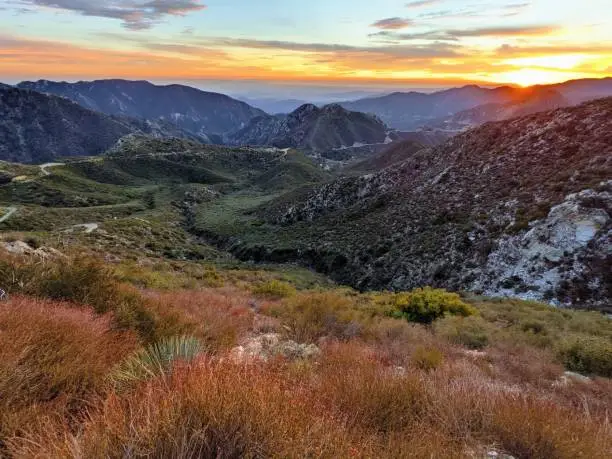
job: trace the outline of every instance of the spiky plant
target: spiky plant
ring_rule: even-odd
[[[138,351],[133,354],[121,363],[117,367],[111,374],[111,381],[116,388],[124,388],[136,382],[157,377],[162,377],[169,374],[177,361],[191,362],[198,355],[204,351],[204,348],[197,338],[190,336],[177,336],[164,339]]]

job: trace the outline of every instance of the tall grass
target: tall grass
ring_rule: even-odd
[[[100,317],[87,310],[78,310],[68,304],[14,296],[9,302],[0,303],[0,456],[2,456],[1,445],[14,435],[22,434],[36,425],[39,419],[56,414],[66,422],[75,417],[82,416],[85,410],[93,405],[97,397],[107,392],[106,379],[117,360],[130,354],[137,345],[137,338],[129,332],[113,331],[109,316]]]

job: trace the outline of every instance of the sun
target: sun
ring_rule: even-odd
[[[577,73],[561,71],[539,69],[533,68],[523,68],[514,71],[504,72],[495,76],[496,81],[500,83],[506,83],[518,85],[524,87],[539,85],[559,83],[572,79],[576,79],[584,77],[581,73]]]

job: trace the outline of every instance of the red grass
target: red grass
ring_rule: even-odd
[[[97,316],[90,309],[77,309],[71,304],[47,301],[18,296],[5,303],[0,303],[0,443],[25,430],[35,427],[42,415],[56,416],[65,420],[82,414],[97,396],[106,392],[106,376],[117,361],[134,350],[138,340],[130,333],[112,331],[110,318]]]
[[[244,292],[229,288],[207,289],[195,291],[180,291],[168,293],[149,293],[149,306],[159,317],[158,334],[162,336],[170,336],[188,334],[196,336],[212,350],[226,349],[236,344],[240,338],[253,326],[253,315],[249,307],[250,296]]]
[[[529,347],[494,346],[486,349],[487,354],[473,357],[462,348],[445,343],[423,327],[385,319],[365,330],[364,340],[327,339],[317,360],[259,362],[247,365],[233,363],[225,350],[252,331],[253,318],[247,293],[229,289],[212,289],[195,292],[150,293],[148,302],[165,334],[193,333],[217,351],[189,366],[178,366],[170,377],[151,380],[122,393],[109,392],[105,377],[114,365],[132,351],[137,344],[132,334],[113,332],[108,317],[96,317],[89,311],[64,304],[17,298],[0,307],[0,416],[0,432],[7,452],[18,457],[120,457],[125,455],[155,457],[381,457],[470,457],[492,448],[523,458],[578,458],[605,457],[612,447],[612,430],[608,421],[610,380],[601,379],[586,384],[554,385],[561,371],[548,354]],[[413,355],[418,348],[439,348],[445,358],[433,369],[413,364]],[[44,410],[50,411],[49,419],[41,418]]]

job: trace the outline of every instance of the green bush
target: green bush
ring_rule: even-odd
[[[412,292],[396,294],[392,300],[392,304],[394,308],[393,316],[404,318],[408,321],[429,324],[439,318],[449,315],[471,316],[476,314],[477,310],[460,299],[459,295],[448,292],[443,289],[434,289],[429,287],[415,289]]]
[[[253,293],[256,295],[262,296],[270,298],[274,298],[278,299],[293,296],[296,294],[296,289],[291,285],[285,282],[274,279],[260,284],[253,289]]]
[[[142,338],[148,341],[154,340],[156,336],[157,321],[155,315],[147,308],[144,300],[138,292],[121,284],[116,278],[113,270],[97,259],[85,257],[65,258],[46,261],[21,257],[9,256],[0,260],[0,279],[7,281],[2,287],[10,293],[21,293],[39,297],[71,302],[80,305],[89,305],[99,314],[112,313],[116,328],[136,330]]]
[[[462,317],[452,316],[448,316],[435,322],[435,330],[436,334],[442,336],[452,343],[463,345],[471,349],[481,349],[487,346],[489,342],[491,330],[491,326],[479,316]]]
[[[612,341],[606,338],[591,336],[576,336],[568,339],[560,344],[558,352],[561,359],[568,370],[575,371],[584,374],[593,374],[606,377],[612,377]]]
[[[47,264],[38,274],[36,279],[31,282],[29,288],[33,294],[57,300],[62,300],[91,305],[99,313],[107,313],[111,308],[118,295],[118,284],[114,278],[112,270],[97,260],[85,258],[78,258],[71,260],[64,260],[60,262]]]

